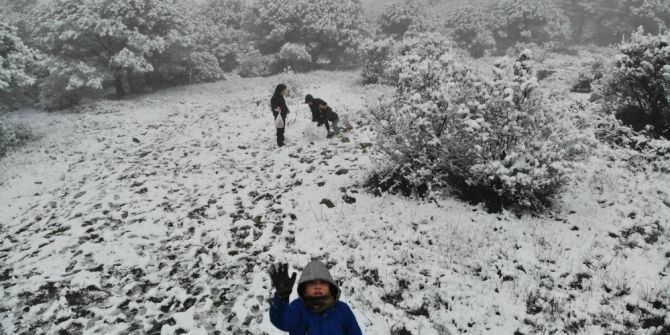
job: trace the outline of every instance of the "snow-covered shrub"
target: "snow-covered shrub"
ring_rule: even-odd
[[[539,90],[530,58],[530,52],[524,52],[514,63],[505,58],[496,64],[493,78],[481,77],[476,71],[448,53],[435,57],[423,57],[409,53],[389,63],[398,78],[397,95],[394,101],[374,111],[379,137],[378,146],[386,162],[390,162],[381,174],[408,184],[415,190],[425,190],[428,195],[450,184],[463,196],[478,201],[486,201],[490,206],[537,210],[550,206],[568,177],[571,161],[577,159],[588,149],[569,125],[558,121],[562,112],[550,109],[548,101]]]
[[[576,81],[572,86],[571,91],[574,92],[584,93],[588,93],[592,92],[592,85],[595,81],[599,80],[603,77],[605,69],[605,63],[602,58],[598,58],[591,64],[589,68],[584,70],[580,72]]]
[[[640,130],[650,127],[653,133],[670,138],[670,101],[668,97],[668,88],[670,81],[668,74],[670,66],[670,32],[663,35],[655,35],[645,34],[642,30],[638,30],[630,40],[619,45],[620,52],[608,68],[598,87],[598,93],[602,98],[602,106],[605,111],[614,114],[626,124],[630,125],[636,130]]]
[[[186,74],[188,74],[189,79],[188,83],[206,82],[210,82],[222,79],[223,77],[223,72],[219,66],[219,62],[215,56],[207,52],[192,52],[185,60]]]
[[[573,33],[573,39],[577,42],[590,42],[602,45],[617,43],[635,31],[638,27],[642,26],[644,30],[653,34],[657,34],[667,29],[670,25],[670,5],[667,0],[556,0],[559,5],[570,19]]]
[[[453,42],[442,34],[435,32],[428,32],[409,36],[393,44],[390,57],[394,59],[405,56],[417,57],[420,59],[438,59],[446,50],[452,50]],[[386,66],[383,76],[384,81],[390,83],[399,83],[399,72],[401,68],[397,66]]]
[[[394,46],[393,54],[402,56],[410,54],[425,58],[439,58],[439,56],[447,50],[451,50],[453,43],[449,38],[442,34],[437,32],[428,32],[426,33],[418,34],[410,36],[401,40],[397,43]]]
[[[254,2],[245,19],[244,25],[251,35],[251,39],[257,42],[259,51],[264,55],[277,53],[285,43],[296,43],[304,45],[314,61],[323,58],[329,59],[332,64],[336,65],[353,61],[358,59],[361,43],[369,34],[365,24],[360,1],[356,0],[287,0],[283,1],[269,0],[260,0]]]
[[[435,32],[423,32],[425,33],[406,35],[402,40],[395,40],[391,38],[382,39],[367,43],[365,50],[364,68],[362,75],[365,83],[373,83],[382,82],[394,83],[398,81],[397,75],[388,64],[390,60],[404,55],[411,54],[425,58],[434,58],[440,55],[445,50],[450,50],[454,43],[442,34]]]
[[[540,63],[544,62],[547,58],[550,53],[551,45],[553,43],[548,43],[540,45],[535,43],[530,42],[517,42],[512,46],[505,50],[504,55],[508,57],[513,58],[522,53],[526,50],[530,50],[533,56],[533,61]]]
[[[279,52],[279,58],[281,61],[281,67],[289,67],[294,70],[299,71],[304,71],[309,69],[312,62],[312,57],[307,50],[305,45],[301,44],[291,43],[285,43],[281,48]]]
[[[365,55],[362,73],[364,83],[369,84],[378,83],[383,81],[384,72],[386,68],[386,63],[390,60],[391,52],[393,46],[394,40],[390,38],[376,40],[366,43],[364,51]]]
[[[25,45],[17,33],[17,28],[1,23],[0,24],[0,109],[17,107],[16,104],[21,105],[21,99],[26,88],[32,87],[35,83],[35,76],[33,70],[40,58],[38,52]]]
[[[29,74],[29,67],[38,60],[36,51],[26,46],[17,34],[17,28],[0,23],[0,92],[8,92],[17,87],[21,87],[33,85],[36,80]]]
[[[4,115],[0,114],[0,158],[7,154],[8,150],[12,147],[20,144],[34,137],[32,131],[24,125],[20,124],[12,124],[7,121]]]
[[[495,19],[490,8],[476,5],[462,6],[456,9],[446,18],[445,23],[446,27],[459,47],[466,50],[474,57],[481,57],[486,53],[495,49],[496,42],[493,34]]]
[[[12,129],[10,128],[5,119],[4,116],[0,115],[0,157],[2,157],[6,154],[8,149],[16,140],[15,135]]]
[[[245,77],[251,77],[266,76],[276,72],[274,71],[277,67],[277,59],[276,55],[262,55],[257,49],[253,49],[241,54],[239,64],[237,71],[240,76]]]
[[[269,92],[273,92],[277,83],[282,83],[286,85],[287,89],[288,97],[293,98],[304,98],[305,94],[306,85],[295,73],[291,68],[287,68],[282,72],[278,75],[276,80],[268,90]]]
[[[46,63],[49,73],[45,78],[41,79],[39,86],[39,106],[47,110],[57,110],[70,107],[78,103],[85,98],[94,98],[99,97],[102,93],[102,85],[105,78],[101,74],[97,69],[83,62],[76,62],[64,60],[57,58],[50,58]]]
[[[570,30],[569,19],[565,16],[560,8],[553,0],[504,0],[494,5],[493,16],[496,21],[495,28],[497,30],[494,35],[498,49],[503,51],[519,42],[535,43],[540,45],[549,42],[561,42],[568,39],[570,35]]]
[[[383,35],[398,38],[402,38],[412,25],[417,24],[425,15],[417,2],[413,0],[405,0],[401,2],[392,3],[386,6],[378,21],[379,29]]]

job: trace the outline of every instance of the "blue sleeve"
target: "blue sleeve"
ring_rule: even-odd
[[[274,326],[283,331],[290,332],[297,328],[301,323],[301,315],[295,304],[289,304],[288,300],[280,300],[276,295],[272,299],[270,307],[270,321]]]
[[[347,322],[346,327],[345,326],[346,331],[345,335],[362,335],[362,332],[352,311],[348,305],[344,304],[345,312],[345,314]]]

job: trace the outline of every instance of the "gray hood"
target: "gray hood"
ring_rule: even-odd
[[[338,286],[332,277],[329,271],[323,263],[317,260],[315,260],[307,264],[302,273],[299,279],[298,284],[298,293],[301,298],[303,297],[304,287],[304,283],[315,280],[322,280],[327,282],[331,284],[331,292],[336,300],[338,300],[340,295],[340,290]]]

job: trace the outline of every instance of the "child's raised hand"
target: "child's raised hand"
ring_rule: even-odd
[[[292,288],[296,280],[297,273],[296,275],[295,271],[289,279],[288,272],[288,263],[278,263],[276,264],[272,264],[268,272],[271,278],[272,284],[276,291],[277,296],[281,299],[288,299],[292,290]]]

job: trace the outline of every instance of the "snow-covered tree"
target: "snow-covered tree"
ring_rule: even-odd
[[[364,62],[362,74],[363,78],[365,84],[370,84],[383,82],[384,74],[386,67],[386,63],[390,60],[392,47],[394,42],[393,38],[387,38],[366,42],[364,49]]]
[[[312,58],[316,63],[320,60],[336,64],[346,62],[358,56],[361,43],[368,33],[362,11],[360,0],[287,0],[283,1],[267,0],[260,0],[255,2],[247,16],[245,25],[252,35],[252,39],[258,42],[258,49],[263,54],[271,54],[279,52],[280,48],[287,43],[296,43],[305,45]]]
[[[97,77],[96,83],[110,77],[114,79],[117,96],[125,94],[123,79],[125,75],[146,73],[154,71],[153,57],[159,55],[172,45],[178,43],[185,28],[184,18],[176,1],[162,0],[55,0],[42,15],[39,29],[41,46],[47,52],[62,60],[64,65],[84,63],[92,69]],[[76,78],[67,81],[77,82]]]
[[[14,88],[33,85],[35,81],[34,77],[30,73],[29,69],[37,60],[37,52],[24,44],[22,40],[17,34],[17,29],[0,22],[0,93],[10,92]]]
[[[18,36],[22,38],[24,42],[30,45],[27,40],[30,36],[35,24],[35,17],[34,13],[36,8],[40,6],[40,0],[0,0],[0,22],[3,22],[8,25],[16,27]]]
[[[240,55],[251,47],[249,34],[242,27],[244,15],[247,10],[247,4],[242,0],[208,0],[192,17],[192,21],[194,41],[194,45],[198,51],[211,53],[218,59],[220,67],[226,71],[231,71],[239,65]]]
[[[468,51],[474,57],[481,57],[487,52],[495,49],[496,43],[494,36],[496,21],[490,8],[480,5],[466,5],[458,8],[451,13],[445,20],[445,24],[452,37],[458,46]]]
[[[668,88],[670,87],[670,32],[663,35],[656,35],[646,34],[641,28],[634,33],[629,41],[619,44],[620,54],[616,55],[612,63],[606,71],[598,89],[605,111],[615,114],[620,119],[638,131],[648,126],[653,126],[653,133],[670,138],[670,101]]]
[[[414,0],[407,0],[400,2],[392,3],[386,6],[378,22],[381,33],[385,35],[397,38],[401,38],[409,30],[412,25],[416,24],[426,16],[419,3]]]
[[[567,40],[570,36],[570,24],[569,19],[563,12],[559,6],[552,0],[504,0],[494,5],[493,18],[496,22],[496,32],[494,36],[499,49],[504,50],[519,42],[542,44],[549,42],[561,42]]]
[[[301,44],[293,43],[287,43],[282,46],[279,52],[279,58],[283,64],[280,64],[284,67],[288,67],[297,71],[307,70],[312,62],[312,57],[307,50],[305,45]]]
[[[203,9],[203,14],[213,22],[217,24],[222,24],[233,29],[241,30],[245,12],[247,8],[246,0],[207,0]]]

